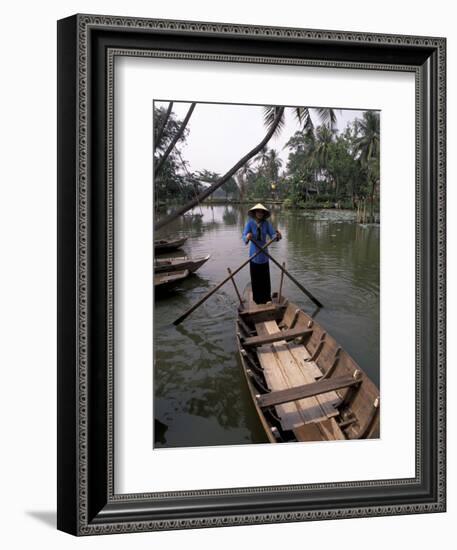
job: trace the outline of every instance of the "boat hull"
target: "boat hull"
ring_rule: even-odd
[[[190,273],[188,270],[169,272],[154,274],[154,287],[155,291],[167,290],[173,288],[177,284],[189,276]]]
[[[255,387],[251,381],[249,374],[249,368],[246,361],[241,344],[239,337],[237,335],[238,347],[238,352],[239,358],[242,368],[248,389],[261,424],[264,430],[265,434],[268,439],[269,443],[278,443],[272,432],[272,428],[271,423],[268,422],[259,406],[258,405],[255,396],[257,392]]]
[[[190,273],[194,273],[196,271],[205,263],[210,259],[210,255],[199,258],[191,258],[185,257],[171,258],[161,259],[157,260],[154,266],[154,272],[158,273],[180,271],[185,270],[189,270]]]
[[[267,306],[258,306],[245,294],[244,307],[240,308],[236,324],[237,344],[242,367],[255,408],[269,441],[276,442],[379,438],[380,408],[379,390],[355,361],[316,321],[293,304],[284,299]],[[332,389],[324,392],[324,388]]]
[[[173,240],[164,240],[166,239],[154,241],[154,250],[159,253],[175,250],[179,248],[187,241],[187,237],[182,238]]]

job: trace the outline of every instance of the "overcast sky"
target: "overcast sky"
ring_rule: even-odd
[[[260,142],[265,135],[266,131],[263,121],[263,106],[197,103],[187,127],[190,131],[185,146],[181,148],[183,158],[189,163],[188,168],[191,172],[205,169],[222,174],[229,170],[235,163]],[[286,108],[286,122],[279,136],[271,138],[267,147],[276,149],[283,160],[283,168],[286,164],[289,150],[284,147],[288,140],[299,128],[297,121],[291,110]],[[364,111],[345,109],[336,111],[338,131],[344,129],[348,122],[356,118],[361,118]],[[173,111],[178,119],[183,119],[191,103],[175,102],[173,106]],[[315,125],[320,124],[315,112],[311,111],[311,117]],[[168,106],[168,102],[155,102],[156,106]]]

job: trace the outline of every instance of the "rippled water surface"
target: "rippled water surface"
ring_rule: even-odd
[[[192,276],[163,296],[156,296],[154,312],[154,349],[155,355],[154,378],[154,438],[156,447],[172,447],[267,442],[249,395],[236,352],[235,327],[237,300],[232,284],[228,283],[177,327],[171,323],[227,275],[227,266],[234,270],[249,256],[241,237],[247,214],[247,208],[227,206],[213,206],[194,210],[195,214],[203,213],[203,217],[188,217],[179,219],[154,237],[185,235],[189,238],[183,249],[190,257],[211,254],[211,259]],[[270,247],[270,252],[277,261],[286,263],[286,268],[325,305],[315,318],[355,359],[375,383],[379,386],[379,225],[358,225],[351,221],[351,213],[334,211],[312,212],[277,210],[272,213],[272,224],[280,229],[284,238]],[[285,277],[283,294],[311,314],[315,309],[313,303],[290,281]],[[249,268],[248,265],[235,277],[241,292],[249,281]],[[278,290],[280,271],[271,264],[272,290]]]

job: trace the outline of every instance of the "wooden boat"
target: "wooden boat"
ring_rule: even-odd
[[[160,258],[155,260],[154,265],[154,272],[156,273],[180,271],[188,269],[190,273],[194,273],[198,269],[210,258],[210,254],[204,257],[192,258],[185,256],[165,258]]]
[[[154,240],[154,248],[156,252],[165,252],[178,249],[187,241],[187,237],[182,237],[184,238],[174,239],[175,240],[166,239]]]
[[[315,441],[374,438],[379,438],[380,397],[378,389],[352,357],[313,319],[294,304],[274,295],[272,303],[259,305],[254,303],[250,289],[244,293],[243,305],[239,307],[237,322],[237,339],[242,366],[254,404],[269,441],[273,443],[295,441]]]
[[[190,273],[189,270],[184,270],[180,271],[176,271],[169,273],[170,272],[158,273],[154,273],[154,288],[157,290],[164,290],[170,288],[184,279],[189,276]]]

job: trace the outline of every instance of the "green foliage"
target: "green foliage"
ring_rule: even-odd
[[[227,198],[229,195],[234,196],[238,194],[238,189],[235,178],[231,177],[227,182],[223,184],[222,188],[226,195]]]
[[[336,113],[331,109],[294,108],[293,113],[301,127],[287,142],[288,157],[285,163],[276,150],[267,146],[245,164],[221,189],[226,198],[235,197],[241,201],[282,199],[285,208],[354,208],[362,200],[367,200],[373,213],[379,202],[379,183],[380,173],[379,160],[380,134],[379,113],[375,111],[365,111],[361,118],[349,123],[341,132],[335,129]],[[190,130],[186,129],[165,163],[155,184],[155,197],[157,201],[178,202],[192,198],[203,189],[205,184],[217,181],[221,175],[207,170],[191,173],[181,155],[181,149],[185,144]],[[172,111],[158,141],[158,133],[166,116],[166,107],[154,107],[155,148],[154,159],[159,159],[182,124]],[[271,124],[277,111],[275,107],[264,109],[266,127]],[[315,127],[310,114],[312,110],[322,123]],[[284,126],[278,125],[278,132]]]
[[[182,146],[185,145],[190,130],[187,127],[178,140],[175,146],[165,162],[158,176],[155,180],[154,189],[154,198],[156,205],[166,203],[168,204],[177,203],[189,200],[195,196],[195,194],[201,191],[202,187],[197,174],[193,174],[189,172],[187,162],[182,158],[181,151]],[[182,122],[171,112],[167,120],[166,117],[167,107],[154,105],[154,149],[153,153],[154,163],[156,163],[166,150],[181,126]],[[158,134],[163,126],[161,135]],[[166,124],[162,126],[166,119]]]
[[[263,175],[259,175],[251,184],[249,187],[248,198],[264,197],[266,198],[271,196],[271,180],[267,177]]]
[[[295,201],[291,198],[286,198],[283,203],[283,207],[287,209],[293,209],[297,207],[297,205]]]
[[[300,130],[293,135],[286,144],[289,151],[285,177],[286,184],[283,188],[287,191],[284,196],[289,200],[287,204],[307,208],[353,208],[358,199],[372,197],[371,204],[376,205],[376,190],[379,185],[379,113],[372,111],[365,111],[362,119],[358,119],[347,125],[343,131],[337,134],[332,125],[324,124],[316,128]]]

